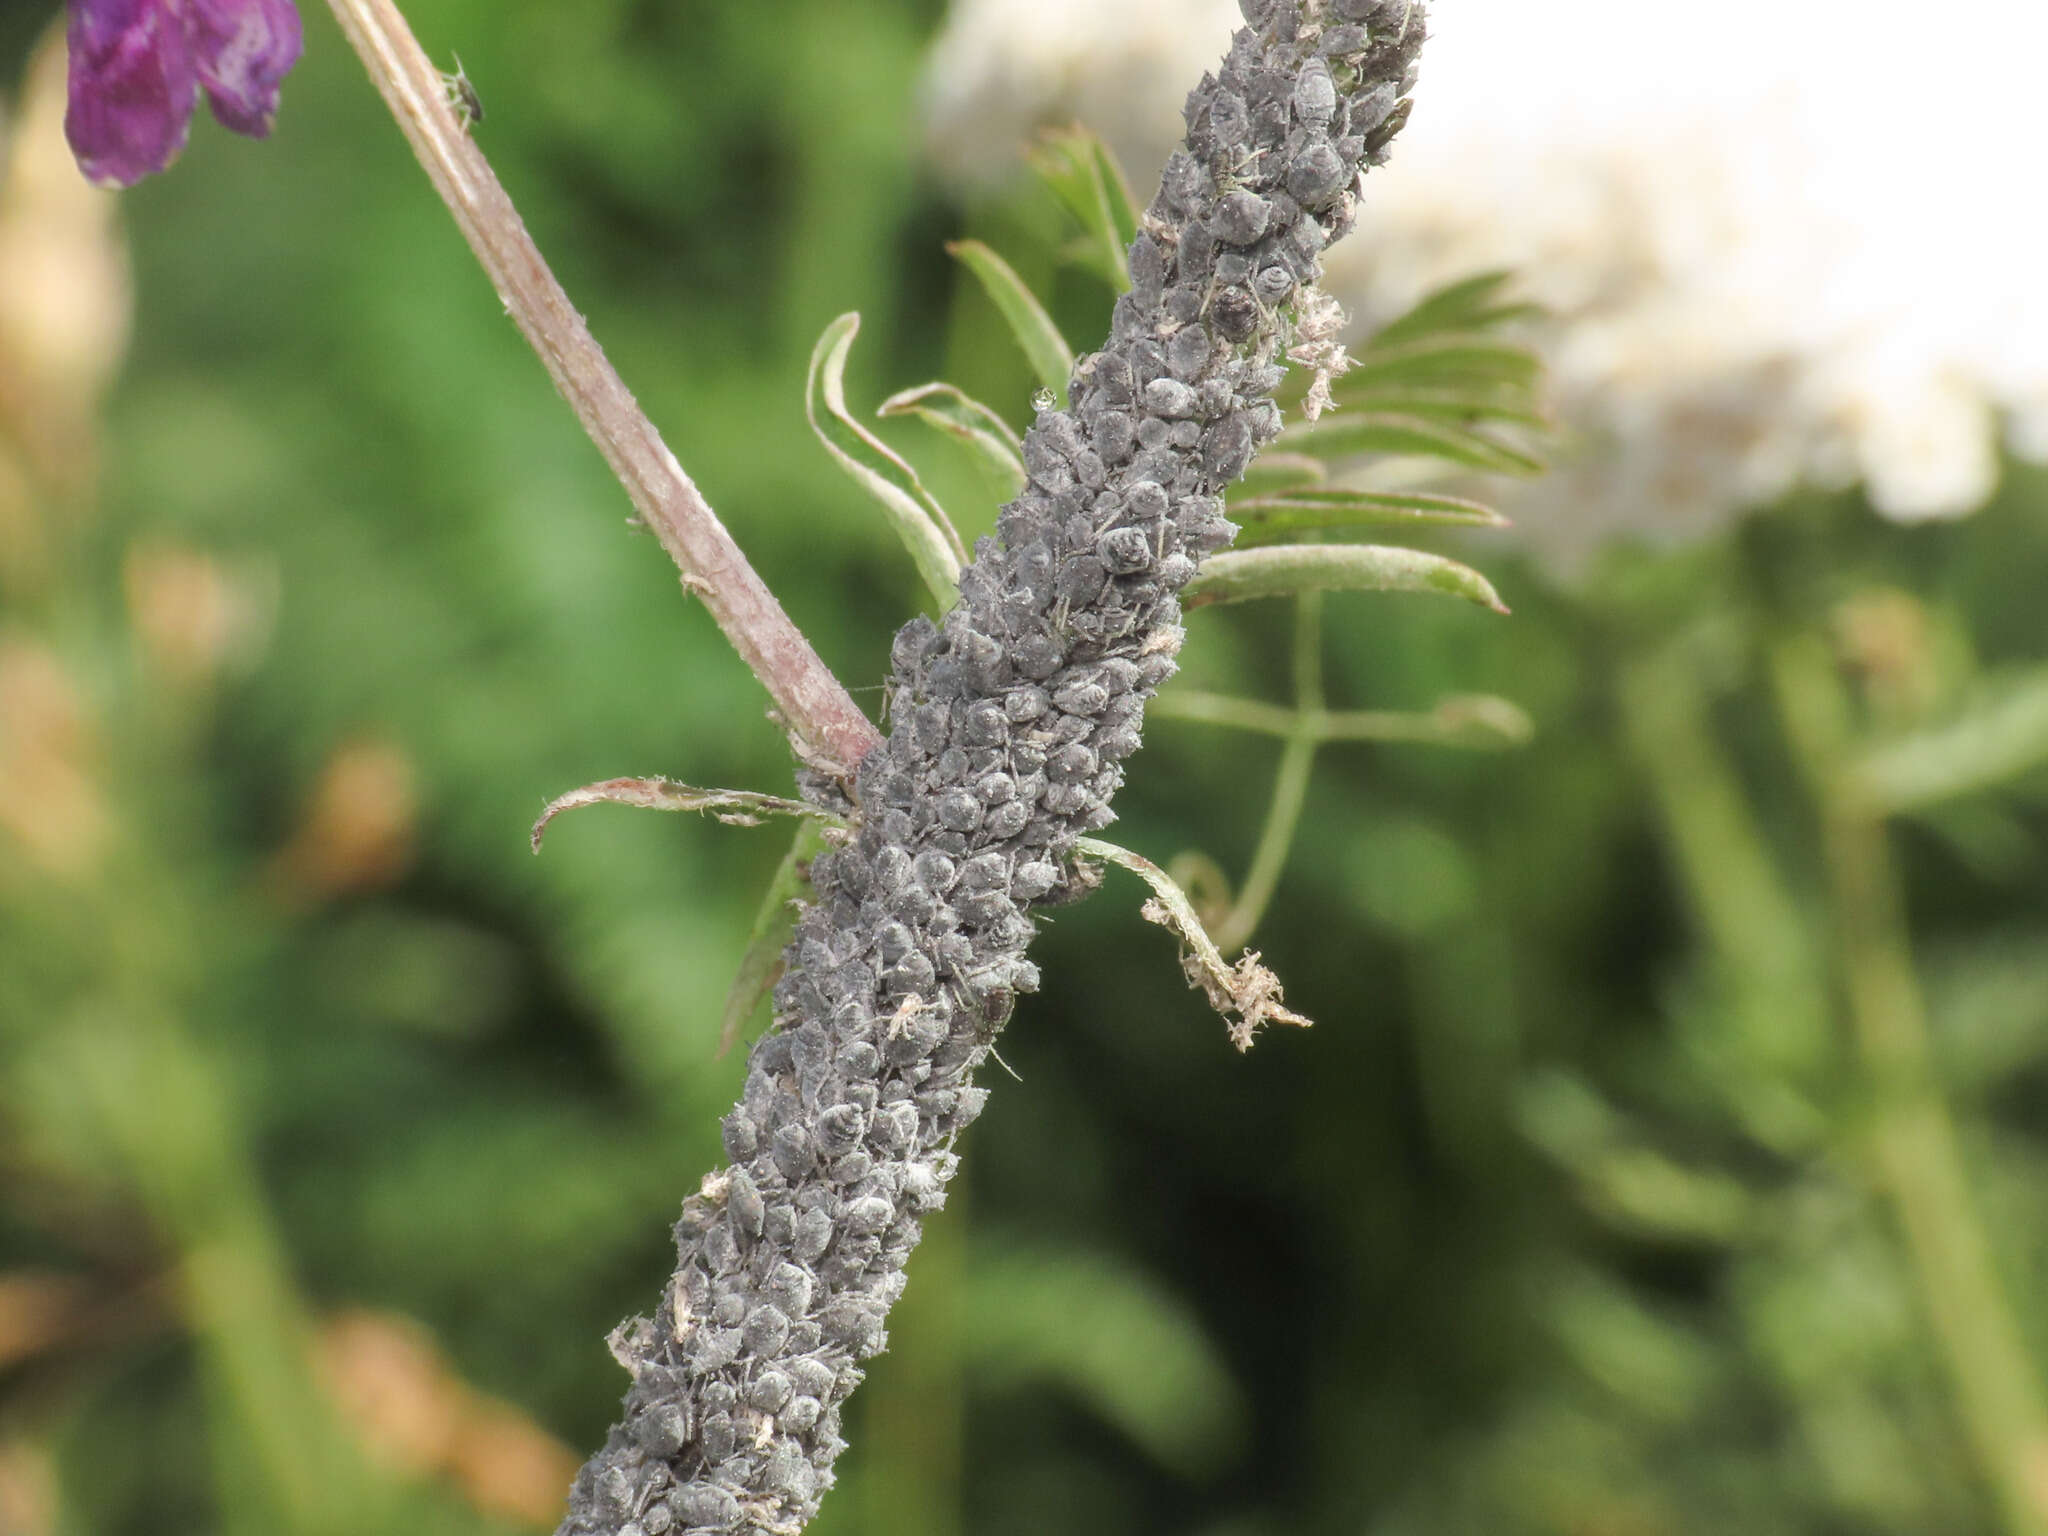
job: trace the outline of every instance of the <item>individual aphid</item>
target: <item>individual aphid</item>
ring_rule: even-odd
[[[455,56],[456,67],[454,73],[442,75],[447,102],[465,131],[482,122],[485,116],[485,110],[475,86],[468,77],[458,56]]]

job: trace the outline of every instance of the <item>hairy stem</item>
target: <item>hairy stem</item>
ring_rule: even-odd
[[[444,79],[423,52],[392,0],[330,0],[331,8],[500,297],[645,520],[748,667],[766,688],[802,755],[819,767],[847,777],[879,738],[875,729],[786,614],[629,393],[544,261],[512,203],[448,101]]]

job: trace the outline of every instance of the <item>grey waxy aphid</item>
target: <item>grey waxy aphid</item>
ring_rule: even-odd
[[[721,1124],[722,1140],[728,1158],[736,1162],[751,1158],[758,1149],[759,1137],[757,1124],[743,1106],[729,1113]]]
[[[1309,145],[1290,164],[1287,175],[1287,186],[1290,193],[1306,206],[1322,206],[1341,189],[1357,172],[1343,161],[1332,144],[1326,140]]]
[[[1197,403],[1196,393],[1187,384],[1172,378],[1159,378],[1152,381],[1145,388],[1143,397],[1146,408],[1160,418],[1171,419],[1188,417],[1194,413]]]
[[[660,1457],[674,1456],[692,1439],[690,1411],[686,1402],[665,1401],[655,1405],[636,1421],[635,1438],[648,1453]]]
[[[805,1395],[794,1398],[786,1405],[780,1417],[782,1425],[796,1434],[807,1434],[819,1421],[821,1414],[821,1403],[819,1395]]]
[[[1312,59],[1295,81],[1292,99],[1293,112],[1298,121],[1319,129],[1328,125],[1336,113],[1338,98],[1335,85],[1322,59]]]
[[[757,1411],[771,1414],[783,1406],[793,1393],[793,1384],[790,1376],[779,1370],[769,1369],[757,1376],[746,1388],[746,1403]]]

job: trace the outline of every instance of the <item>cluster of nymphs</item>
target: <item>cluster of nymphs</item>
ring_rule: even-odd
[[[1187,100],[1188,143],[1172,157],[1130,257],[1133,290],[1117,302],[1109,344],[1076,365],[1069,410],[1041,412],[1024,443],[1030,483],[979,547],[943,624],[914,620],[893,645],[892,733],[859,768],[852,836],[814,861],[815,900],[801,920],[776,997],[778,1026],[753,1049],[743,1098],[722,1124],[730,1162],[686,1202],[676,1232],[680,1263],[656,1316],[624,1324],[611,1342],[633,1378],[622,1422],[579,1477],[562,1533],[795,1532],[831,1483],[842,1405],[878,1351],[924,1216],[943,1204],[957,1138],[986,1098],[972,1080],[1019,993],[1035,988],[1029,909],[1078,892],[1074,840],[1109,823],[1122,760],[1137,749],[1144,702],[1172,672],[1181,635],[1177,597],[1201,557],[1232,539],[1219,494],[1279,428],[1277,357],[1325,246],[1350,226],[1361,169],[1377,160],[1404,115],[1423,19],[1407,0],[1243,0],[1246,18],[1218,78],[1206,78]]]

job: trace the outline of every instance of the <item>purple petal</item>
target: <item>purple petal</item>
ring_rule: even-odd
[[[236,132],[258,138],[268,135],[279,105],[281,82],[299,58],[302,46],[301,20],[291,0],[183,0],[198,72],[218,121]]]
[[[69,27],[69,98],[66,137],[86,177],[100,185],[127,186],[166,167],[183,148],[195,99],[195,76],[182,25],[169,0],[74,0]]]

